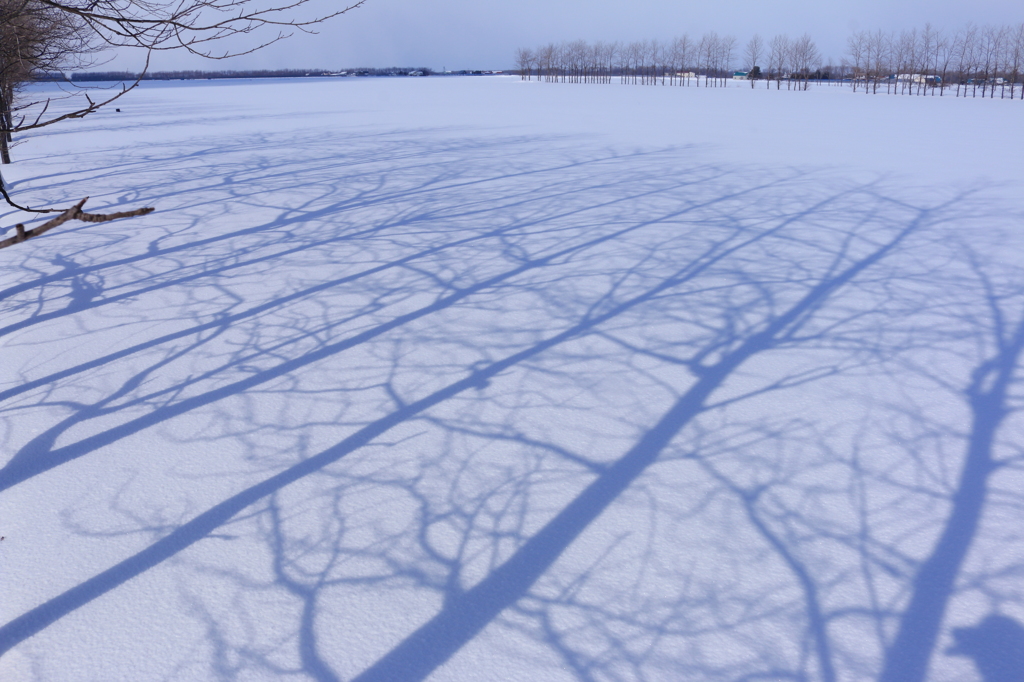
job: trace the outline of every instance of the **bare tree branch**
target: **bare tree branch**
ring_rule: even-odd
[[[0,0],[0,163],[10,163],[9,147],[14,143],[13,133],[45,127],[65,120],[84,117],[121,98],[138,85],[148,70],[152,52],[179,49],[210,59],[223,59],[253,52],[289,36],[288,28],[314,34],[312,26],[361,6],[367,0],[357,0],[339,9],[336,4],[324,13],[301,17],[302,11],[320,0],[283,0],[283,4],[270,4],[257,0]],[[50,98],[16,106],[15,98],[20,87],[38,76],[85,64],[86,57],[100,48],[135,47],[145,50],[145,66],[135,81],[112,96],[94,99],[84,89],[67,97],[84,97],[85,102],[69,112],[48,115]],[[57,218],[29,232],[18,224],[18,236],[0,243],[1,248],[37,235],[71,219],[93,221],[78,208],[66,210]],[[269,28],[277,34],[215,53],[208,43],[236,37],[248,37]],[[14,202],[0,179],[0,192],[8,205],[27,212],[50,213],[61,209],[33,209]],[[108,220],[151,212],[150,208],[102,218]],[[35,108],[34,114],[19,114]]]
[[[17,234],[13,237],[0,241],[0,249],[19,243],[40,235],[70,220],[77,220],[95,223],[112,221],[118,219],[145,215],[154,211],[154,207],[146,207],[124,212],[120,212],[109,214],[95,214],[85,213],[82,208],[88,199],[88,196],[59,215],[35,228],[26,230],[24,225],[20,223],[15,226]]]

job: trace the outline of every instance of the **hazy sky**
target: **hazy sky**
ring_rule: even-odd
[[[714,0],[696,3],[667,0],[634,0],[630,2],[606,0],[443,0],[435,3],[418,0],[367,0],[365,5],[320,27],[319,36],[299,35],[259,53],[221,62],[205,62],[175,54],[162,54],[153,65],[158,69],[185,68],[229,69],[288,67],[425,66],[436,69],[501,69],[513,67],[515,48],[582,38],[591,41],[666,39],[685,33],[696,36],[708,31],[735,36],[741,46],[756,32],[767,38],[781,32],[796,37],[806,32],[814,38],[824,58],[841,59],[848,34],[861,29],[906,30],[931,22],[937,27],[953,31],[967,23],[1008,25],[1024,21],[1023,0],[975,0],[971,2],[944,0],[832,0],[812,2],[808,0]],[[332,7],[335,0],[322,0],[322,7]],[[115,65],[128,67],[130,63],[120,58]]]

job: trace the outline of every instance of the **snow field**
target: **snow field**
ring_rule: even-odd
[[[146,84],[121,107],[32,137],[4,176],[32,205],[90,197],[93,211],[155,205],[157,213],[128,221],[69,227],[0,253],[0,579],[3,585],[0,673],[13,680],[402,679],[616,680],[875,679],[914,589],[914,575],[947,524],[974,423],[966,391],[977,368],[1011,345],[1023,312],[1019,141],[1002,136],[1020,122],[1018,106],[985,101],[864,96],[835,87],[808,92],[526,83],[513,78]],[[953,589],[932,595],[949,606],[932,650],[930,680],[963,680],[977,674],[969,659],[945,655],[950,628],[970,626],[992,611],[1024,619],[1020,590],[1020,416],[1002,422],[991,453],[1007,464],[989,477],[982,520]],[[631,456],[638,461],[624,490],[611,491]],[[444,654],[426,669],[415,645]],[[1020,404],[1014,374],[1004,406]],[[708,393],[689,408],[686,399],[703,385]]]

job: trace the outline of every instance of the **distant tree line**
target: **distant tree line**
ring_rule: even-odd
[[[149,72],[142,74],[126,71],[77,72],[72,74],[70,80],[77,82],[108,81],[124,81],[133,82],[141,77],[142,80],[216,79],[239,78],[263,78],[317,76],[327,75],[327,71],[322,69],[308,70],[283,69],[277,70],[230,71],[211,71],[193,70]],[[39,74],[35,80],[65,80],[66,76],[59,73]]]
[[[126,71],[78,72],[72,74],[69,79],[76,82],[97,81],[120,81],[133,82],[137,80],[190,80],[213,79],[264,78],[322,77],[333,76],[390,76],[431,75],[433,71],[426,67],[401,67],[371,68],[368,67],[335,71],[326,69],[271,69],[249,70],[209,71],[200,70],[156,71],[140,74]],[[34,76],[36,81],[67,80],[66,74],[55,73],[39,73]]]
[[[1024,85],[1020,84],[1024,69],[1024,23],[1014,26],[991,26],[982,28],[970,25],[949,35],[926,24],[923,29],[894,33],[860,31],[849,38],[845,65],[855,90],[862,85],[865,92],[877,93],[884,87],[886,93],[917,94],[930,90],[932,94],[955,89],[956,96],[987,96],[1013,99],[1019,88],[1020,96],[1024,100]]]
[[[551,82],[699,86],[722,86],[728,78],[749,79],[753,88],[760,79],[769,87],[806,90],[810,82],[849,83],[855,91],[872,93],[944,95],[948,90],[956,95],[1009,98],[1024,97],[1024,23],[1014,26],[978,27],[971,25],[949,34],[926,23],[924,28],[901,32],[861,31],[849,36],[846,53],[839,64],[824,64],[814,40],[806,34],[796,40],[780,34],[766,42],[757,34],[739,51],[736,38],[709,32],[697,39],[684,35],[671,41],[605,42],[589,43],[582,40],[550,44],[536,49],[518,48],[515,57],[518,71],[523,79]]]

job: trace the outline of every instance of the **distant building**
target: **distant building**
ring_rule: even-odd
[[[736,71],[733,75],[733,80],[745,80],[749,79],[749,73],[745,71]]]
[[[941,83],[941,77],[933,75],[917,74],[899,74],[897,75],[890,75],[888,80],[895,80],[899,82],[918,84],[937,85]]]

